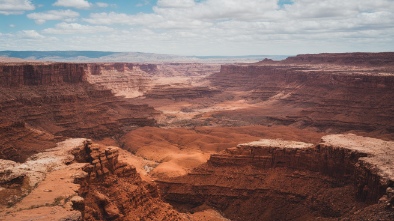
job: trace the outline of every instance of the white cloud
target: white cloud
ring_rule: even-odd
[[[201,20],[189,18],[175,19],[177,18],[171,19],[164,17],[166,16],[155,14],[142,14],[130,15],[122,13],[116,13],[112,12],[108,13],[92,13],[89,18],[83,20],[92,24],[101,24],[108,25],[119,24],[131,26],[136,26],[149,28],[156,29],[197,29],[206,28],[211,26],[211,23]]]
[[[0,0],[0,14],[8,15],[15,14],[22,14],[24,11],[33,10],[35,9],[35,7],[32,3],[31,0]]]
[[[210,55],[215,54],[283,54],[352,51],[381,51],[394,50],[394,5],[392,0],[318,0],[285,0],[286,4],[279,5],[277,0],[176,0],[158,0],[152,12],[133,14],[115,12],[91,13],[86,17],[77,20],[89,23],[74,23],[78,16],[73,17],[50,12],[32,13],[27,16],[39,23],[51,20],[59,20],[64,21],[39,33],[51,36],[55,34],[58,39],[56,46],[66,50],[68,46],[80,50],[142,51],[162,53]],[[76,7],[76,2],[83,3],[77,7],[81,8],[112,6],[102,2],[75,1],[71,0],[67,7]],[[16,41],[8,37],[6,41],[0,38],[0,47],[11,44]],[[140,0],[134,4],[149,5],[156,1]],[[42,44],[47,45],[48,36],[42,39],[37,38]],[[66,1],[55,1],[58,3]]]
[[[391,33],[384,38],[386,42],[393,42],[388,37],[394,35],[394,5],[388,0],[362,1],[356,0],[322,0],[318,1],[312,0],[294,0],[283,6],[278,5],[278,0],[245,0],[241,2],[237,0],[209,0],[203,1],[181,0],[159,0],[153,8],[153,13],[142,13],[133,15],[112,12],[108,13],[93,13],[83,21],[97,25],[114,25],[119,24],[131,27],[135,36],[144,29],[154,33],[152,38],[170,47],[169,41],[179,45],[183,42],[185,47],[178,49],[181,53],[185,48],[192,50],[193,45],[204,44],[221,53],[244,44],[245,49],[237,49],[236,54],[247,50],[256,50],[258,45],[264,45],[268,48],[279,47],[287,42],[299,45],[293,46],[294,50],[316,50],[320,47],[308,48],[308,44],[315,45],[322,41],[322,46],[328,50],[339,49],[338,45],[344,46],[348,44],[353,45],[359,42],[369,42],[374,38],[379,38],[384,32]],[[222,46],[227,49],[222,51],[218,48]],[[354,41],[354,38],[365,40]],[[340,39],[342,43],[335,43]],[[226,44],[233,46],[226,48]],[[275,53],[284,53],[276,50]],[[343,48],[349,49],[349,45]],[[202,50],[197,47],[195,50]]]
[[[37,32],[38,31],[32,30],[23,30],[19,32],[18,31],[18,36],[22,38],[35,39],[42,39],[46,37],[42,35]]]
[[[194,0],[158,0],[157,5],[158,7],[169,8],[184,8],[191,7],[195,6],[195,4]]]
[[[72,7],[80,9],[85,9],[90,8],[92,4],[90,3],[86,0],[58,0],[52,5],[57,6],[68,7]]]
[[[294,4],[288,5],[285,6],[285,11],[288,13],[289,17],[308,18],[324,18],[328,19],[333,18],[340,18],[356,16],[357,14],[365,12],[376,12],[392,10],[394,9],[394,3],[390,0],[379,0],[369,1],[349,0],[345,1],[341,0],[325,0],[321,1],[307,0],[294,0]]]
[[[153,8],[156,13],[165,16],[169,18],[176,18],[183,17],[195,19],[208,20],[238,19],[247,20],[262,18],[272,18],[276,17],[275,12],[278,7],[277,0],[243,0],[241,4],[238,0],[208,0],[198,3],[193,3],[193,5],[184,3],[183,7],[176,6],[175,4],[159,4]]]
[[[99,7],[104,8],[109,6],[109,4],[101,2],[97,2],[96,5]]]
[[[104,13],[92,13],[89,18],[85,19],[84,20],[89,23],[94,24],[102,24],[106,25],[115,24],[136,25],[154,25],[152,24],[165,20],[162,16],[154,14],[142,14],[142,13],[135,15],[130,15],[122,13],[116,13],[114,12],[106,13],[102,12]]]
[[[63,22],[58,24],[57,24],[55,28],[48,28],[43,30],[43,33],[50,34],[88,34],[105,32],[109,32],[113,31],[113,29],[105,26],[96,26],[84,25],[77,23],[67,23]]]
[[[29,14],[26,16],[30,19],[34,19],[37,24],[42,24],[49,20],[56,20],[73,21],[78,17],[79,17],[79,13],[68,9],[66,10],[51,10],[46,12],[34,13]]]
[[[147,5],[151,5],[151,4],[150,0],[139,0],[139,2],[135,5],[138,7],[146,6]]]

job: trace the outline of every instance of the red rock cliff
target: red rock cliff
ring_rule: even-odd
[[[213,154],[206,165],[201,166],[185,176],[160,181],[159,185],[165,199],[180,209],[190,211],[201,205],[209,205],[222,211],[226,216],[232,220],[313,220],[324,217],[330,220],[350,218],[356,220],[364,217],[361,215],[353,217],[354,214],[366,214],[373,217],[372,210],[379,211],[379,219],[388,220],[393,216],[394,196],[391,192],[394,185],[394,179],[392,159],[388,156],[394,155],[393,143],[381,140],[350,135],[330,135],[322,138],[323,142],[316,146],[299,142],[291,142],[280,140],[263,140],[239,145],[235,148],[231,148],[220,154]]]
[[[294,123],[298,126],[312,126],[324,130],[329,129],[340,132],[349,130],[380,131],[393,134],[394,130],[394,119],[392,114],[394,110],[394,71],[385,67],[361,67],[333,66],[327,63],[310,65],[302,64],[287,64],[286,62],[264,63],[253,65],[223,65],[220,72],[212,75],[210,79],[213,85],[227,91],[243,91],[247,94],[243,97],[248,100],[269,101],[266,110],[255,110],[250,113],[243,113],[242,117],[253,116],[268,124],[272,123],[289,125]],[[225,113],[230,115],[233,113]]]
[[[93,64],[59,63],[17,63],[13,64],[0,64],[0,131],[10,131],[8,126],[4,126],[5,130],[1,129],[2,125],[17,125],[12,122],[18,122],[23,125],[37,129],[43,134],[47,133],[59,136],[74,137],[102,138],[124,133],[137,126],[154,125],[155,121],[153,117],[157,112],[147,105],[136,105],[123,98],[114,96],[110,90],[87,82],[87,76],[92,70],[98,72],[101,68],[120,69],[133,67],[133,64],[102,64],[98,66]],[[18,152],[22,147],[13,142],[17,137],[7,137],[5,132],[0,136],[5,136],[4,143],[0,152],[5,153]],[[0,155],[6,159],[11,156]],[[20,159],[26,159],[26,155]]]
[[[156,185],[143,181],[134,167],[124,162],[118,160],[119,152],[119,148],[115,147],[108,147],[87,142],[84,149],[75,153],[77,159],[81,162],[90,162],[83,168],[86,173],[86,177],[79,179],[81,186],[79,193],[84,199],[83,203],[75,205],[82,212],[84,220],[140,220],[141,218],[149,220],[186,220],[168,204],[163,202],[160,198]]]
[[[311,54],[303,54],[288,58],[283,62],[288,63],[328,63],[335,64],[356,65],[365,65],[382,66],[380,65],[386,66],[390,66],[394,65],[394,52],[383,52],[381,53],[333,53]]]
[[[50,85],[66,83],[75,83],[82,82],[85,74],[86,64],[60,63],[38,64],[8,64],[0,66],[0,86],[5,87],[14,87],[36,85]]]

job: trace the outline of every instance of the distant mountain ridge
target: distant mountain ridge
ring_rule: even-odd
[[[114,52],[96,51],[0,51],[0,55],[2,56],[20,58],[25,59],[34,58],[38,60],[48,57],[60,57],[64,58],[77,57],[81,57],[79,56],[90,58],[97,58],[114,54]]]
[[[81,62],[192,62],[211,63],[216,62],[220,63],[237,62],[256,62],[266,58],[274,60],[281,60],[289,57],[285,55],[258,55],[236,56],[182,56],[166,54],[161,54],[137,52],[120,52],[98,51],[0,51],[0,56],[32,60],[48,61]]]

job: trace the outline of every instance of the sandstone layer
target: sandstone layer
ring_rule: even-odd
[[[350,55],[317,55],[299,56],[278,62],[266,61],[251,65],[223,65],[220,72],[210,76],[212,85],[229,92],[238,91],[244,91],[244,98],[255,105],[236,111],[223,111],[213,114],[213,118],[233,120],[250,123],[292,125],[300,127],[314,127],[324,131],[335,132],[340,132],[356,130],[384,134],[392,134],[394,129],[393,118],[394,107],[393,100],[394,84],[393,53],[380,54],[367,54],[367,56]],[[384,65],[367,65],[370,63],[384,63]]]
[[[391,192],[394,185],[394,180],[392,175],[394,143],[372,138],[366,138],[350,134],[348,135],[329,135],[322,138],[322,142],[317,145],[299,142],[278,140],[263,140],[239,145],[235,148],[230,148],[220,154],[212,155],[208,163],[197,168],[186,176],[159,181],[160,188],[165,199],[173,204],[181,211],[198,211],[201,206],[206,205],[220,210],[228,218],[235,220],[253,219],[258,220],[308,220],[323,219],[327,220],[346,219],[356,219],[389,220],[394,217],[393,208],[394,198]]]
[[[23,161],[30,155],[49,146],[48,144],[36,149],[34,142],[49,143],[54,146],[54,140],[64,137],[77,137],[100,138],[118,135],[130,130],[135,127],[155,124],[154,116],[157,112],[147,105],[136,105],[124,98],[114,96],[110,90],[88,82],[87,77],[93,74],[89,71],[96,66],[92,64],[38,63],[8,63],[0,65],[0,126],[2,139],[1,158]],[[57,136],[52,138],[43,135],[46,134]],[[27,148],[22,148],[21,143],[26,144]],[[22,153],[19,157],[15,155],[18,151]],[[121,68],[114,64],[112,68]],[[26,134],[16,133],[11,131],[18,131]]]

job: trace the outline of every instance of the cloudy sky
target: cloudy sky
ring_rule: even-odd
[[[341,52],[367,51],[365,52],[394,51],[394,0],[0,0],[0,50],[79,50],[145,52],[184,55],[289,55],[304,53]]]

